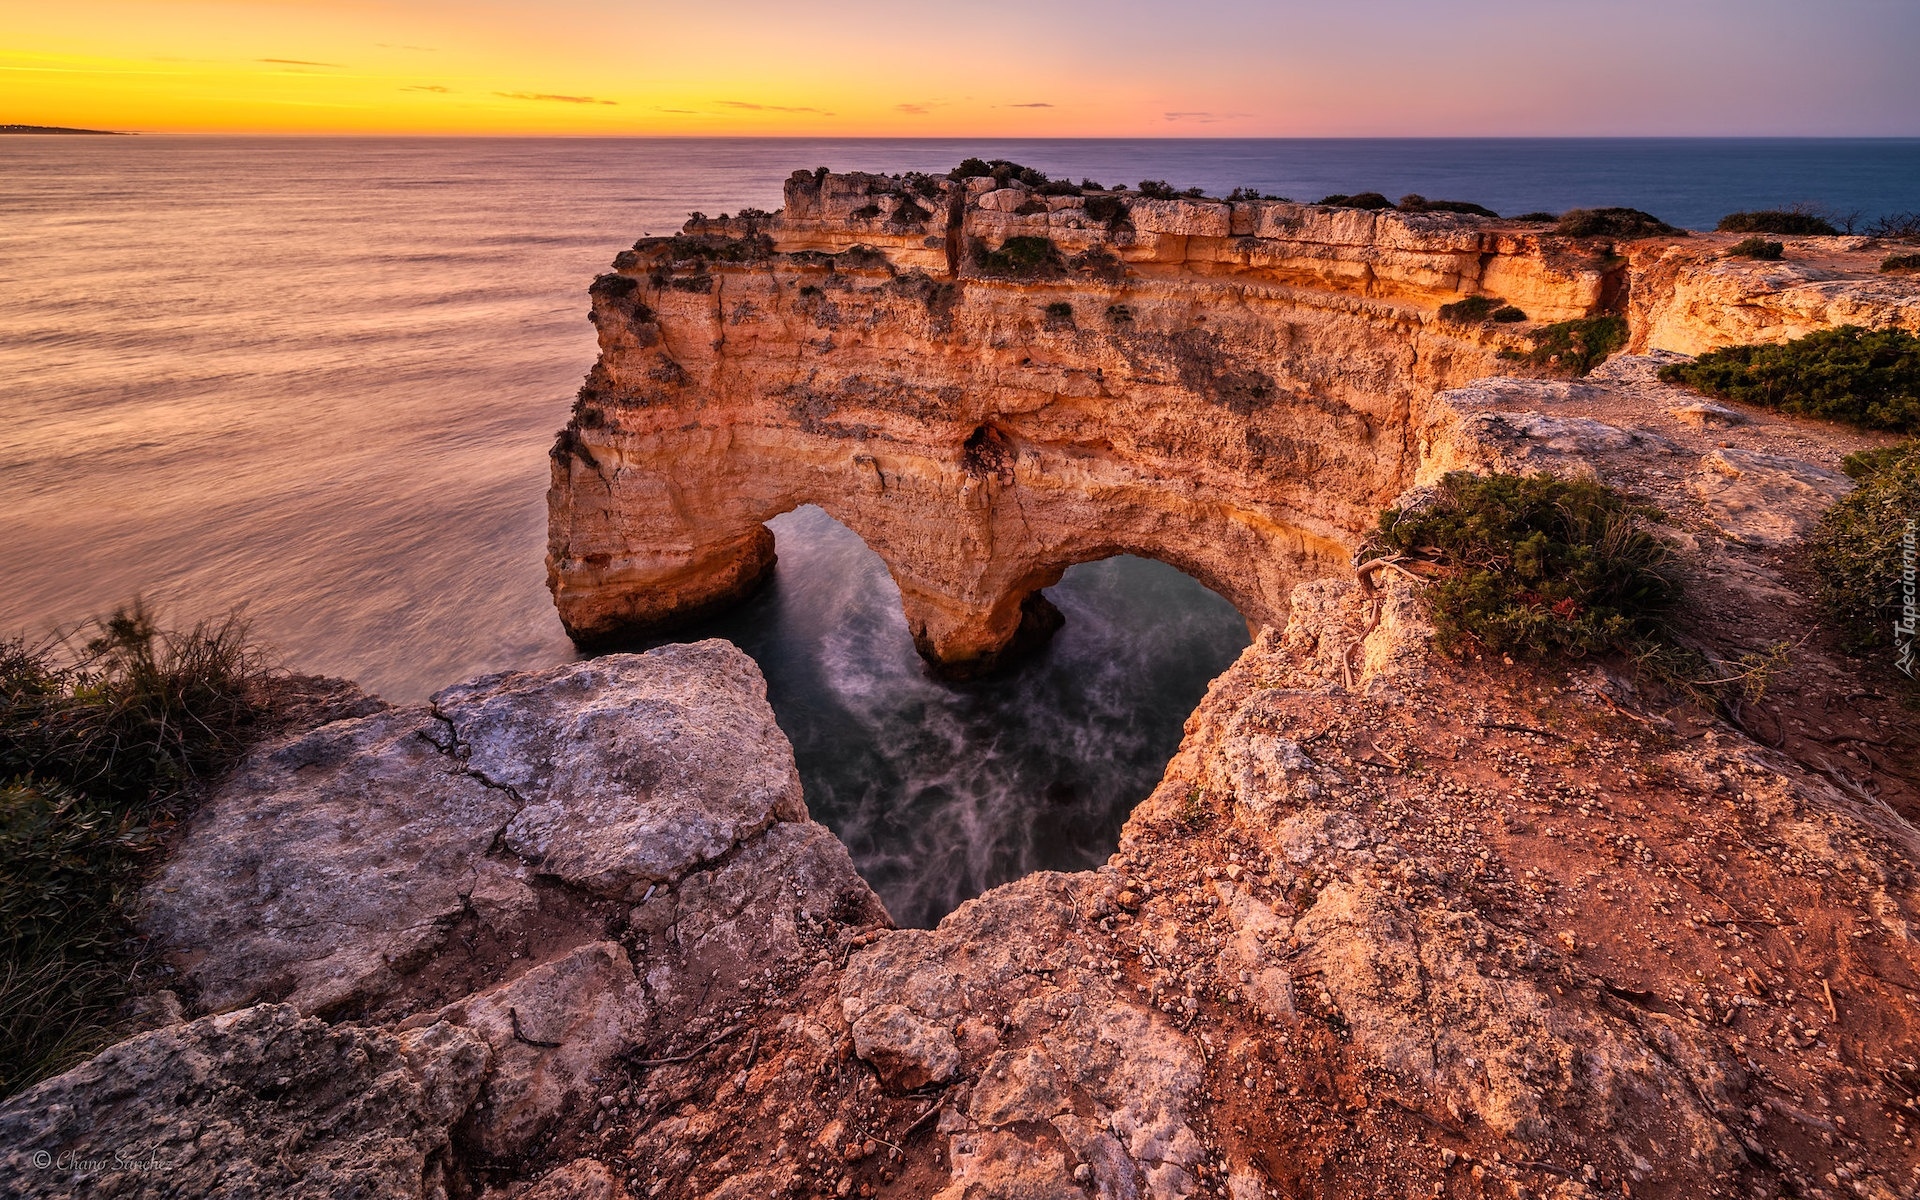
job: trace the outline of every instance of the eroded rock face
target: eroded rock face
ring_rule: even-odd
[[[1113,233],[1075,197],[1047,197],[1036,214],[973,188],[920,198],[944,219],[912,232],[863,213],[881,177],[809,175],[789,183],[785,216],[754,228],[706,223],[681,239],[647,242],[594,288],[603,352],[554,458],[549,577],[567,628],[584,643],[699,613],[757,581],[771,553],[760,523],[805,502],[818,504],[857,532],[888,562],[922,653],[956,670],[986,661],[1035,621],[1028,599],[1072,564],[1127,551],[1172,562],[1230,599],[1256,623],[1280,623],[1293,585],[1343,563],[1345,535],[1405,484],[1407,413],[1438,387],[1491,373],[1503,333],[1436,322],[1433,310],[1461,290],[1498,288],[1544,315],[1584,315],[1610,294],[1612,265],[1579,247],[1545,254],[1534,235],[1491,229],[1453,215],[1403,216],[1287,205],[1131,200],[1131,229]],[[1033,279],[1007,280],[971,256],[1015,237],[1046,237],[1060,256]]]
[[[680,238],[644,240],[592,288],[602,354],[552,455],[548,579],[565,626],[584,645],[675,623],[740,597],[767,574],[774,550],[761,522],[804,503],[818,504],[857,533],[889,566],[921,653],[958,674],[994,664],[1012,642],[1046,635],[1032,598],[1075,563],[1127,552],[1171,562],[1228,599],[1256,625],[1282,626],[1294,586],[1344,570],[1347,553],[1381,506],[1437,464],[1417,446],[1444,416],[1433,397],[1496,373],[1543,323],[1604,313],[1626,314],[1636,349],[1693,352],[1741,341],[1774,341],[1845,321],[1920,329],[1920,301],[1911,282],[1880,277],[1867,247],[1840,239],[1810,239],[1784,267],[1722,258],[1723,235],[1613,245],[1455,214],[1378,213],[1287,204],[1040,195],[979,180],[919,189],[898,177],[804,173],[789,181],[784,212],[768,219],[692,222]],[[1532,318],[1515,325],[1441,320],[1439,308],[1464,296],[1499,297]],[[1525,429],[1521,441],[1578,444],[1598,431],[1572,423],[1549,439]],[[995,258],[1021,237],[1028,259]]]
[[[0,1192],[16,1196],[59,1197],[419,1197],[447,1196],[451,1130],[473,1103],[490,1066],[488,1044],[468,1030],[440,1022],[406,1033],[324,1023],[285,1006],[265,1005],[142,1034],[107,1050],[87,1063],[10,1099],[0,1111]]]

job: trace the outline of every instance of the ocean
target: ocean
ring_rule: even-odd
[[[781,181],[795,169],[944,170],[968,155],[1012,158],[1059,176],[1131,183],[1150,177],[1219,194],[1241,185],[1302,200],[1365,190],[1474,201],[1504,212],[1625,204],[1695,228],[1737,209],[1810,203],[1866,217],[1920,208],[1920,140],[1354,140],[926,141],[773,139],[348,139],[0,137],[0,632],[42,637],[141,594],[178,624],[240,606],[287,668],[350,677],[394,701],[410,701],[470,674],[551,664],[572,656],[543,588],[545,453],[595,352],[584,288],[635,236],[672,232],[689,212],[778,207]],[[1225,602],[1168,566],[1125,558],[1075,567],[1050,594],[1069,620],[1049,650],[1004,679],[964,685],[937,684],[920,672],[885,568],[853,535],[813,508],[776,519],[780,567],[767,593],[690,636],[729,636],[761,662],[778,719],[794,742],[812,811],[841,835],[900,923],[926,925],[972,894],[1035,869],[1079,869],[1104,860],[1128,811],[1153,787],[1207,683],[1246,645],[1246,626]]]

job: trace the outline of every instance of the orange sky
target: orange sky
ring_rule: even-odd
[[[151,131],[959,136],[1354,136],[1659,134],[1920,134],[1920,5],[1904,0],[1455,0],[1312,0],[979,0],[959,5],[860,0],[817,5],[751,0],[671,4],[625,0],[71,0],[34,4],[8,0],[0,14],[0,121]]]

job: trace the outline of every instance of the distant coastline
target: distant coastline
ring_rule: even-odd
[[[117,131],[16,124],[0,124],[0,135],[11,134],[36,135],[79,135],[102,136],[134,136],[133,134]]]

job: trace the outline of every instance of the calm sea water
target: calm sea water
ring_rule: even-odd
[[[180,621],[241,605],[290,667],[352,677],[398,701],[481,671],[542,665],[571,656],[543,589],[545,452],[594,353],[584,286],[634,236],[671,231],[688,212],[778,206],[781,181],[795,168],[943,170],[968,154],[1015,158],[1061,176],[1263,190],[1302,199],[1366,189],[1477,201],[1503,211],[1624,203],[1697,227],[1733,209],[1810,202],[1870,215],[1920,207],[1920,141],[1236,141],[398,140],[0,137],[0,631],[45,632],[142,593]],[[1169,568],[1124,558],[1075,568],[1051,594],[1070,621],[1048,652],[1005,680],[955,688],[921,675],[884,568],[852,535],[813,509],[776,520],[781,566],[773,589],[708,631],[733,638],[761,662],[780,721],[794,741],[814,811],[844,837],[899,919],[924,924],[982,888],[1039,867],[1077,868],[1105,857],[1127,810],[1153,786],[1205,684],[1245,645],[1245,627],[1223,601]]]

